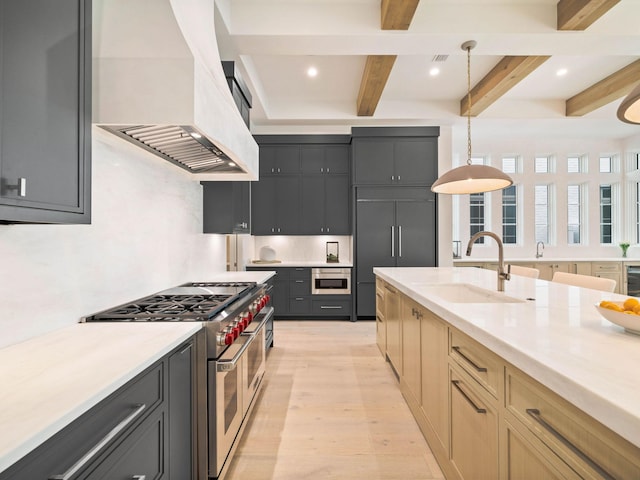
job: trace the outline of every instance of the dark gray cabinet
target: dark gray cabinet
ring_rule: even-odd
[[[251,197],[252,231],[253,235],[316,235],[320,234],[347,235],[351,233],[350,156],[349,137],[342,135],[264,135],[254,137],[260,146],[260,181],[252,183]]]
[[[357,315],[364,317],[375,317],[375,278],[372,268],[377,267],[436,266],[436,242],[437,236],[435,195],[429,189],[408,187],[398,188],[368,187],[357,190],[356,225],[356,279]]]
[[[300,175],[275,175],[261,177],[260,181],[252,182],[251,193],[252,231],[253,235],[293,235],[299,233],[300,215]]]
[[[431,185],[437,177],[439,127],[367,127],[357,128],[353,127],[352,132],[353,137],[352,144],[354,178],[353,185],[385,185],[398,186]]]
[[[250,233],[251,229],[250,212],[250,182],[224,181],[226,182],[201,182],[203,189],[203,233],[229,234],[240,233]]]
[[[300,149],[298,145],[262,145],[261,143],[259,153],[259,172],[261,180],[264,175],[275,175],[300,174]]]
[[[2,0],[0,7],[0,222],[59,223],[90,223],[91,79],[91,0]]]
[[[125,478],[170,479],[195,479],[192,437],[194,411],[192,373],[194,359],[194,337],[170,354],[148,368],[111,395],[102,401],[15,464],[0,474],[0,480],[46,480],[52,478],[62,478],[91,480]]]

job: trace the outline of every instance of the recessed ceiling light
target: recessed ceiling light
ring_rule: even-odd
[[[569,71],[565,68],[560,68],[562,69],[557,70],[556,75],[559,76],[563,76],[567,74],[568,72]]]
[[[310,77],[314,77],[317,76],[318,72],[318,70],[314,67],[309,67],[307,71],[307,75]]]
[[[194,138],[200,138],[203,136],[196,132],[191,132],[190,135]]]
[[[228,165],[231,167],[233,167],[237,165],[233,162],[231,161],[227,163],[229,164]]]
[[[429,74],[432,76],[436,76],[440,73],[440,69],[437,67],[433,67],[429,70]]]

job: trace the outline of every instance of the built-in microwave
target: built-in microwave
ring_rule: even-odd
[[[311,287],[313,295],[324,294],[351,294],[351,268],[311,268]]]

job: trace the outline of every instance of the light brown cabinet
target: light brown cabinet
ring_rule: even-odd
[[[390,284],[379,280],[380,294],[377,298],[377,315],[382,314],[386,328],[386,356],[399,378],[401,390],[446,478],[463,480],[476,479],[518,480],[529,479],[614,479],[640,478],[640,449],[618,435],[513,366],[501,357],[396,289]]]
[[[461,479],[469,480],[480,479],[497,479],[499,470],[498,455],[498,439],[499,417],[497,400],[487,395],[479,386],[475,380],[465,373],[455,365],[450,366],[450,395],[451,399],[450,420],[451,449],[450,454],[450,460]]]
[[[386,333],[385,310],[385,292],[384,283],[385,282],[378,278],[376,280],[376,342],[383,357],[386,358]]]
[[[448,408],[448,390],[442,386],[447,384],[449,375],[448,366],[448,329],[446,324],[430,311],[422,307],[423,316],[421,318],[421,350],[422,412],[432,432],[437,446],[432,446],[447,452],[449,441]]]
[[[385,318],[386,328],[387,350],[387,357],[398,376],[402,376],[402,347],[401,326],[402,328],[401,317],[402,313],[401,308],[401,295],[391,285],[385,285]]]

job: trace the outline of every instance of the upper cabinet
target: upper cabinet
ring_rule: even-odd
[[[3,0],[0,4],[0,223],[90,223],[91,82],[91,0]]]
[[[354,179],[354,185],[364,185],[425,186],[430,185],[437,179],[438,157],[438,145],[439,127],[353,127],[352,132]]]
[[[345,135],[270,135],[255,137],[260,146],[260,181],[252,182],[251,193],[252,233],[256,235],[320,235],[324,234],[347,235],[351,234],[350,211],[350,137]]]
[[[203,233],[234,234],[250,233],[250,182],[240,182],[234,181],[212,182],[201,182],[203,189]]]

